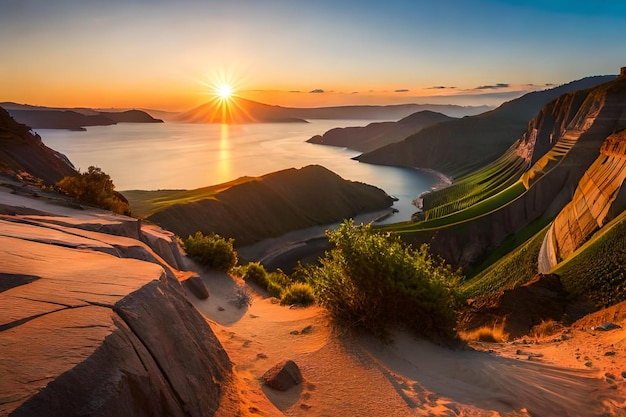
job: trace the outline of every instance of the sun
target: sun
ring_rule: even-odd
[[[221,84],[215,89],[215,93],[220,99],[224,100],[228,100],[232,97],[233,93],[233,89],[230,85],[226,84]]]

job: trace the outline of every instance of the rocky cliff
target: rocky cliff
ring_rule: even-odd
[[[442,255],[449,261],[459,265],[468,265],[495,248],[506,238],[518,232],[532,222],[541,218],[545,220],[556,216],[571,199],[583,175],[597,158],[606,138],[626,127],[626,80],[620,79],[579,93],[562,97],[542,111],[538,117],[529,124],[529,129],[521,142],[519,154],[536,161],[524,176],[523,180],[528,188],[524,193],[503,207],[466,222],[451,225],[437,231],[432,240],[432,249]],[[523,147],[532,142],[539,147],[537,151],[528,152]],[[549,143],[553,144],[547,152],[539,148]],[[536,134],[540,125],[544,128],[541,135]],[[547,116],[552,119],[547,123]],[[535,138],[531,134],[534,130]]]
[[[547,272],[571,254],[585,242],[592,234],[610,220],[613,215],[624,210],[626,199],[619,192],[626,177],[626,131],[622,130],[609,136],[603,143],[597,158],[583,175],[579,182],[572,199],[561,211],[554,220],[544,239],[540,253],[539,272]]]
[[[173,234],[158,229],[142,227],[138,220],[94,209],[82,210],[66,206],[64,199],[23,197],[12,193],[3,185],[0,191],[0,274],[0,415],[21,416],[193,416],[236,415],[238,406],[233,396],[231,384],[232,368],[230,360],[205,320],[189,302],[179,279],[180,256]]]
[[[75,169],[65,156],[47,147],[43,144],[39,135],[33,133],[29,127],[14,120],[7,111],[0,107],[0,171],[12,177],[17,177],[34,181],[41,181],[47,185],[51,185],[65,176],[77,175]]]

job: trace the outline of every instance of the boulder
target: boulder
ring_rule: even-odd
[[[303,379],[299,367],[291,360],[287,360],[279,363],[265,372],[262,378],[266,385],[273,389],[281,391],[286,391],[293,387],[302,383]]]
[[[181,282],[199,299],[203,300],[209,298],[209,292],[201,278],[201,277],[195,274]]]

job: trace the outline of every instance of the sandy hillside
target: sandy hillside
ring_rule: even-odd
[[[280,306],[273,300],[245,286],[252,296],[252,304],[249,308],[236,306],[233,295],[241,285],[224,273],[201,273],[211,295],[206,301],[194,301],[197,308],[206,316],[233,362],[240,393],[245,402],[244,411],[250,415],[289,416],[626,416],[626,382],[622,374],[626,369],[626,332],[622,329],[602,333],[576,329],[566,331],[568,336],[540,343],[478,344],[474,349],[452,351],[402,333],[396,335],[394,345],[385,345],[368,338],[357,338],[333,331],[322,308],[292,308]],[[304,383],[284,393],[272,390],[261,383],[261,376],[272,366],[285,359],[293,359],[302,371]]]

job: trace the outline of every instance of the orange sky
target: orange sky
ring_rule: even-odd
[[[470,2],[462,0],[421,1],[319,0],[309,2],[285,0],[246,0],[214,1],[188,0],[181,2],[134,0],[84,1],[66,0],[23,0],[3,2],[0,14],[0,49],[4,53],[0,66],[0,100],[44,106],[126,107],[185,110],[205,102],[212,85],[227,77],[241,97],[284,106],[309,106],[408,103],[498,104],[527,92],[591,75],[616,74],[623,63],[623,29],[626,25],[626,7],[621,2],[478,0]]]

